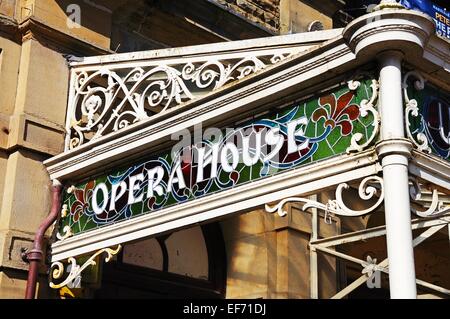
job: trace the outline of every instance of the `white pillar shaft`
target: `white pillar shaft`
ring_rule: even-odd
[[[380,110],[382,118],[381,132],[381,136],[383,140],[399,138],[404,138],[404,111],[402,95],[401,53],[393,52],[381,54],[380,87]]]
[[[401,139],[404,139],[404,109],[402,101],[401,72],[401,54],[397,52],[386,52],[380,58],[381,65],[380,78],[380,109],[382,120],[381,124],[383,144],[387,143],[386,147],[380,146],[380,154],[382,161],[385,196],[385,212],[387,236],[387,248],[389,264],[389,281],[391,298],[395,299],[404,298],[416,298],[416,285],[411,225],[408,174],[408,157]],[[385,148],[390,150],[385,152]]]
[[[410,215],[410,200],[408,188],[408,170],[407,165],[391,164],[385,164],[390,158],[397,155],[390,155],[382,160],[383,170],[385,198],[385,214],[387,235],[387,246],[389,265],[389,281],[391,298],[395,299],[400,298],[416,298],[416,283],[414,261]]]

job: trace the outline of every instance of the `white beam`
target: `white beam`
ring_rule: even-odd
[[[367,281],[367,275],[362,275],[345,288],[339,292],[334,296],[330,299],[341,299]],[[428,238],[442,229],[446,225],[438,224],[428,229],[413,240],[413,247],[416,247]],[[417,284],[446,294],[448,290],[439,286],[434,285],[421,280],[416,279]],[[388,259],[385,259],[378,264],[382,272],[389,273],[388,267],[389,263]],[[325,249],[318,249],[335,256],[340,257],[335,254],[333,250],[328,249],[324,250]],[[360,264],[364,261],[352,257],[352,259],[345,259]],[[316,249],[314,245],[311,249]],[[415,224],[418,226],[419,224]]]
[[[314,240],[310,241],[310,245],[313,246],[317,245],[323,247],[329,247],[346,244],[359,241],[382,236],[386,235],[386,226],[378,226],[372,228],[343,234],[322,239]],[[412,227],[413,230],[418,229],[440,225],[445,225],[450,224],[450,213],[442,216],[436,216],[433,218],[424,220],[423,218],[415,219],[411,221]]]

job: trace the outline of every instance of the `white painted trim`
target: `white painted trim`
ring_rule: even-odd
[[[273,47],[269,45],[268,48],[255,51],[250,50],[246,51],[232,51],[219,54],[221,55],[207,54],[201,52],[197,55],[182,56],[175,55],[172,57],[159,58],[140,60],[142,59],[132,59],[118,63],[101,64],[101,65],[96,64],[74,67],[71,69],[77,72],[88,71],[96,71],[103,67],[110,70],[125,69],[139,67],[166,65],[183,65],[190,62],[192,63],[205,62],[208,60],[215,60],[224,61],[234,59],[241,59],[247,57],[252,57],[271,56],[279,54],[289,54],[293,57],[303,54],[306,51],[314,49],[322,45],[323,43],[319,42],[315,44],[303,44],[290,47]]]
[[[412,229],[419,229],[429,227],[431,227],[413,240],[413,246],[416,247],[432,235],[441,229],[441,227],[448,222],[450,227],[450,221],[447,214],[446,217],[438,218],[431,220],[417,219],[412,221]],[[367,281],[367,276],[368,275],[364,274],[350,284],[345,288],[332,297],[332,299],[341,299],[347,295],[361,285]],[[427,283],[416,278],[416,283],[423,286],[439,291],[443,289],[448,293],[448,291],[444,288]],[[376,235],[383,235],[385,234],[380,234],[380,230],[377,230],[381,227],[377,227],[371,230],[367,230],[367,235],[375,234]],[[378,267],[384,268],[388,267],[389,263],[387,258],[378,264]],[[350,236],[353,234],[357,237],[356,233],[351,233]],[[370,236],[366,238],[377,237],[375,236]],[[385,226],[381,226],[382,227],[385,231]],[[333,238],[329,238],[329,239],[333,240]],[[326,241],[321,241],[324,243]]]
[[[151,214],[141,216],[109,226],[91,231],[52,244],[52,262],[107,247],[145,237],[173,230],[247,210],[258,206],[285,198],[326,188],[330,186],[376,174],[380,171],[379,165],[375,163],[376,157],[373,150],[355,156],[345,155],[321,162],[316,163],[306,168],[295,169],[270,177],[215,194],[185,203],[176,205]]]
[[[106,55],[90,57],[85,57],[82,62],[75,62],[71,63],[71,67],[80,67],[95,64],[114,63],[144,60],[160,60],[172,58],[203,56],[202,57],[218,54],[224,54],[232,52],[245,52],[261,50],[265,50],[269,51],[273,49],[295,47],[320,43],[340,36],[343,29],[333,29],[314,32],[299,33],[287,35],[275,36],[245,40],[210,44],[163,49]]]
[[[409,172],[413,175],[423,179],[430,182],[434,184],[450,190],[450,165],[447,161],[443,160],[432,154],[427,154],[416,150],[412,150],[413,157],[409,164]]]
[[[313,241],[309,242],[311,246],[331,247],[369,239],[384,236],[386,233],[386,226],[384,225],[358,231],[347,233],[326,238]],[[450,224],[450,214],[446,214],[439,216],[435,216],[432,218],[426,219],[420,218],[411,220],[412,230],[420,229],[423,228]]]

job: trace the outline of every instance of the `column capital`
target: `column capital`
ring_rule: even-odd
[[[386,59],[391,58],[396,58],[401,60],[403,59],[405,55],[402,51],[398,50],[388,49],[390,50],[381,51],[381,52],[377,54],[377,60],[381,62]]]
[[[411,156],[411,151],[413,147],[412,143],[409,139],[403,138],[398,138],[396,139],[384,140],[376,145],[376,150],[379,157],[381,159],[389,155],[402,155],[408,158]]]
[[[419,55],[421,51],[426,45],[429,38],[434,32],[434,22],[430,17],[423,13],[412,10],[407,10],[397,3],[388,1],[382,1],[378,7],[379,9],[356,19],[346,26],[343,32],[343,37],[357,56],[363,57],[376,55],[385,50],[396,50],[401,51],[408,55],[413,54]]]

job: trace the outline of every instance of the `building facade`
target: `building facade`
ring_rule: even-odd
[[[445,24],[445,10],[434,16],[405,8],[394,1],[383,1],[360,18],[350,17],[349,2],[281,0],[223,1],[97,1],[13,0],[0,3],[1,32],[0,177],[0,297],[5,298],[48,298],[362,298],[446,298],[450,293],[449,210],[449,135],[450,106],[449,40],[436,32],[436,19]]]

